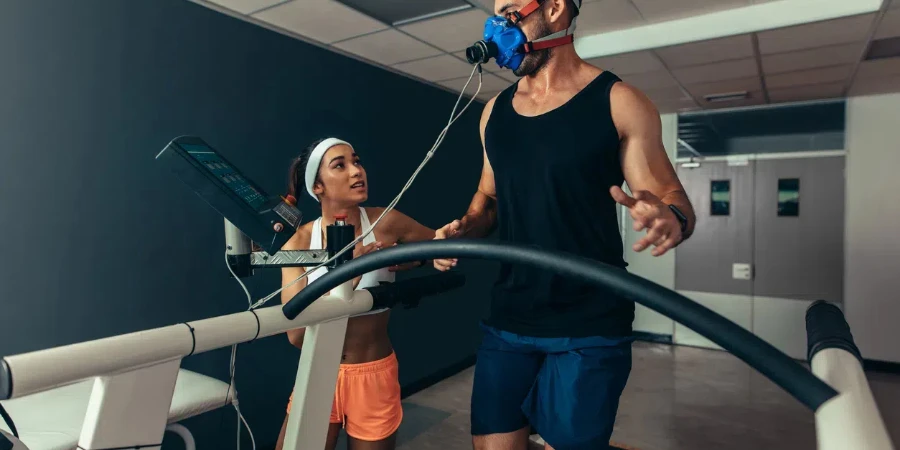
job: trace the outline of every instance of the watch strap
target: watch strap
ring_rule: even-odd
[[[688,223],[688,218],[674,205],[668,205],[669,209],[673,212],[680,223],[682,232],[686,231]]]

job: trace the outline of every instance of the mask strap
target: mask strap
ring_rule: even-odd
[[[514,25],[518,25],[523,19],[535,11],[539,8],[543,1],[544,0],[534,0],[528,4],[518,11],[511,13],[511,17],[509,19]]]
[[[576,27],[577,12],[575,17],[573,17],[570,27],[566,29],[524,44],[524,52],[527,53],[568,44],[574,43],[574,34]],[[534,0],[519,11],[512,14],[515,19],[509,19],[515,24],[517,24],[523,19],[538,9],[544,0]],[[576,8],[580,7],[581,2],[576,0]]]
[[[574,35],[568,34],[564,30],[537,41],[528,42],[524,44],[524,50],[526,54],[531,52],[564,45],[569,44],[574,42]],[[566,33],[564,36],[554,38],[553,36],[560,33]]]

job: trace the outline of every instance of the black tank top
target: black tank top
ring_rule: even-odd
[[[623,248],[615,204],[609,192],[610,187],[623,184],[624,178],[621,170],[619,136],[611,116],[609,95],[613,84],[621,80],[611,72],[603,72],[568,102],[556,109],[535,117],[521,116],[513,109],[512,99],[518,85],[511,85],[497,97],[485,130],[485,148],[495,176],[498,212],[498,233],[501,241],[533,246],[550,251],[560,251],[593,259],[624,269]],[[634,315],[634,303],[579,281],[519,265],[502,265],[492,296],[491,313],[486,323],[491,326],[522,335],[540,337],[626,336],[630,334]]]

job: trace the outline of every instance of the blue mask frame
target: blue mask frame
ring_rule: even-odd
[[[495,59],[499,67],[515,70],[520,66],[525,56],[523,49],[527,39],[523,31],[506,18],[501,16],[494,16],[488,18],[485,23],[484,34],[484,40],[496,44],[498,48],[498,53]]]

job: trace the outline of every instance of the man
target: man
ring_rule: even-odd
[[[436,239],[486,236],[497,226],[500,240],[580,255],[624,269],[623,249],[617,221],[616,202],[629,209],[636,231],[648,230],[632,249],[639,252],[653,246],[652,254],[659,257],[689,237],[694,227],[694,212],[662,145],[659,113],[644,95],[612,74],[590,65],[579,58],[570,42],[528,53],[514,71],[522,79],[486,103],[480,126],[484,152],[482,178],[466,215],[436,231]],[[471,407],[473,443],[475,450],[523,450],[527,445],[531,425],[553,450],[607,449],[621,395],[631,369],[631,336],[635,305],[584,283],[527,267],[503,265],[493,290],[490,316],[483,325],[485,336],[478,353]],[[510,18],[533,43],[539,38],[563,34],[578,12],[572,0],[497,0],[496,14]],[[456,260],[435,260],[435,268],[445,271],[456,264]],[[620,187],[626,181],[635,196],[628,196]]]

